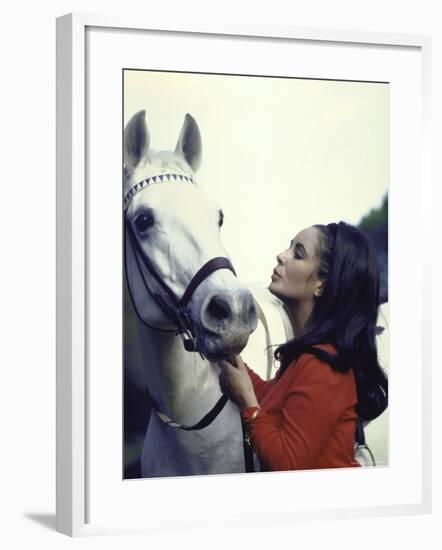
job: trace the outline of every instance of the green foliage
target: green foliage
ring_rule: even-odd
[[[371,239],[378,252],[388,252],[388,194],[386,194],[380,207],[371,210],[368,214],[364,216],[359,224],[359,228]]]
[[[387,223],[388,215],[388,194],[386,194],[382,201],[382,205],[378,208],[373,209],[367,214],[363,217],[359,225],[361,229],[368,230],[372,229],[376,226],[382,225]]]

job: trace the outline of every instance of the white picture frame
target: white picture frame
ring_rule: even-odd
[[[215,525],[221,519],[232,526],[238,521],[240,508],[228,499],[233,488],[258,495],[271,491],[279,495],[288,482],[296,483],[289,473],[252,476],[223,476],[127,481],[108,478],[108,484],[96,483],[96,471],[92,468],[88,403],[95,398],[95,386],[90,386],[88,329],[99,317],[99,312],[91,310],[87,284],[89,272],[87,219],[98,219],[100,214],[88,202],[88,173],[86,136],[92,119],[87,103],[88,78],[87,63],[92,31],[120,33],[121,42],[159,32],[165,41],[171,43],[170,50],[184,37],[231,42],[239,41],[249,46],[278,43],[284,48],[296,42],[305,48],[304,71],[315,71],[316,78],[327,78],[333,70],[343,78],[369,80],[378,73],[387,78],[394,64],[397,93],[392,96],[391,136],[392,180],[406,182],[400,196],[398,182],[390,189],[390,239],[394,245],[390,257],[391,319],[393,364],[400,362],[410,367],[400,394],[392,382],[391,433],[393,444],[390,467],[359,472],[301,472],[296,479],[297,493],[322,486],[329,488],[341,483],[357,487],[385,487],[383,498],[375,492],[353,506],[344,494],[340,503],[285,505],[276,511],[253,509],[242,516],[241,522],[267,521],[291,521],[308,518],[332,518],[425,513],[431,510],[431,391],[429,251],[429,229],[431,195],[428,142],[430,57],[431,45],[429,37],[391,34],[259,26],[219,28],[214,24],[199,29],[191,25],[136,20],[88,14],[70,14],[57,19],[57,530],[71,536],[166,528],[172,518],[175,526]],[[399,307],[406,292],[407,274],[399,281],[398,273],[407,265],[407,246],[420,245],[421,263],[415,267],[418,280],[413,303],[413,330],[403,322]],[[106,509],[106,502],[140,502],[146,492],[157,495],[157,507],[148,506],[149,521],[126,506],[126,511]],[[161,501],[161,495],[172,491],[178,494],[187,493],[197,508],[202,496],[219,491],[217,501],[190,512],[180,509],[181,498]],[[408,239],[401,239],[399,232],[416,202],[420,207],[415,213],[422,229],[418,236],[404,232]],[[401,418],[408,424],[413,442],[418,440],[407,456],[401,455],[407,447],[393,442],[401,426]],[[334,67],[326,47],[339,47],[338,56],[361,54],[363,62]],[[414,137],[399,136],[399,114],[413,118],[412,127],[420,129]],[[400,480],[405,476],[400,463],[409,459],[410,491],[400,489]],[[419,391],[414,404],[415,416],[407,418],[405,402],[418,387]],[[390,66],[382,69],[369,61],[387,53],[391,54]],[[410,95],[401,97],[408,70]],[[103,131],[102,138],[121,142],[121,132],[111,137]],[[399,341],[411,342],[408,354],[401,351]],[[99,442],[100,453],[110,453],[111,448]],[[318,74],[315,62],[329,66]],[[401,63],[391,61],[399,51]],[[96,404],[107,411],[109,402]],[[322,60],[315,53],[323,45]],[[404,159],[401,167],[393,160],[399,157]],[[121,432],[115,428],[114,439],[121,438]],[[167,518],[160,512],[167,506]],[[175,62],[166,69],[178,68]]]

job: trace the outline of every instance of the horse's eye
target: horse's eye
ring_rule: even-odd
[[[148,229],[153,226],[154,222],[153,216],[151,215],[141,214],[136,217],[135,222],[134,222],[136,227],[139,232],[144,232]]]
[[[218,222],[220,228],[223,225],[224,215],[222,210],[219,210],[219,220]]]

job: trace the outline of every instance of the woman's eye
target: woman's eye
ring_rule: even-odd
[[[134,222],[136,227],[139,232],[144,232],[148,229],[153,226],[154,222],[153,217],[150,215],[140,214],[140,215],[136,217],[135,222]]]
[[[297,252],[295,252],[294,257],[297,259],[302,259],[302,256]]]

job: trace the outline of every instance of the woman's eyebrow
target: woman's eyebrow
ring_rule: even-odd
[[[307,255],[307,252],[303,244],[298,242],[297,244],[296,242],[295,248],[299,248],[300,249]],[[293,246],[294,242],[293,238],[291,242],[291,247]]]
[[[298,243],[297,242],[296,247],[302,250],[305,255],[307,255],[307,252],[303,244],[302,243]]]

